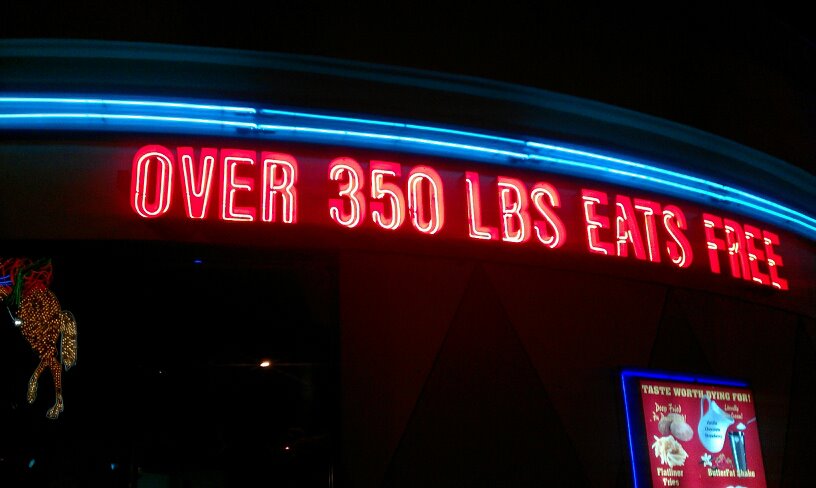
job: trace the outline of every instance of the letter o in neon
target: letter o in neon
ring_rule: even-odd
[[[442,180],[435,170],[426,166],[416,166],[409,174],[407,191],[409,212],[414,227],[419,231],[426,234],[435,234],[441,230],[444,225],[444,201]],[[429,194],[426,200],[423,181],[427,184]],[[426,201],[430,202],[430,208],[425,208]]]
[[[174,157],[171,151],[161,145],[148,145],[139,149],[133,158],[130,201],[133,210],[143,218],[154,218],[163,215],[169,208],[172,194]]]

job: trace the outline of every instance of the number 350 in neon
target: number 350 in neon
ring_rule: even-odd
[[[395,230],[401,227],[406,219],[406,210],[412,225],[417,231],[427,234],[436,234],[443,228],[445,212],[442,180],[435,170],[426,166],[415,166],[408,174],[405,192],[398,183],[402,175],[402,166],[396,163],[381,161],[371,161],[369,165],[368,177],[368,187],[366,187],[366,172],[354,159],[344,157],[333,160],[328,166],[329,179],[338,183],[337,197],[329,199],[329,215],[334,222],[349,228],[359,227],[365,219],[367,206],[371,220],[376,225],[387,230]]]

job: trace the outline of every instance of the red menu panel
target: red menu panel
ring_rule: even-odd
[[[646,441],[650,450],[650,472],[653,486],[737,488],[767,487],[765,477],[752,392],[745,388],[649,379],[641,379],[639,387],[645,422]]]

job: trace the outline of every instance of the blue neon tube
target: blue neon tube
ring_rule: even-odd
[[[696,175],[687,174],[682,171],[547,142],[497,136],[470,131],[391,121],[226,104],[141,99],[55,96],[0,96],[0,130],[86,130],[143,133],[175,133],[275,140],[302,141],[326,144],[345,144],[369,148],[382,148],[504,165],[512,165],[542,171],[552,171],[664,193],[742,213],[786,228],[811,239],[816,239],[816,218],[766,197],[747,190],[733,187]]]

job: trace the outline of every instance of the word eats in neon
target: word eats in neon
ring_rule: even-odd
[[[631,247],[635,259],[659,263],[663,249],[672,263],[681,269],[692,265],[693,255],[691,244],[684,232],[686,228],[686,217],[679,207],[672,205],[666,205],[662,213],[662,229],[656,225],[655,215],[661,214],[661,205],[657,202],[637,198],[633,201],[630,197],[620,194],[613,196],[614,205],[610,205],[610,199],[606,192],[590,189],[581,189],[582,195],[587,242],[590,252],[627,258]],[[661,233],[665,235],[661,246],[660,237]]]

